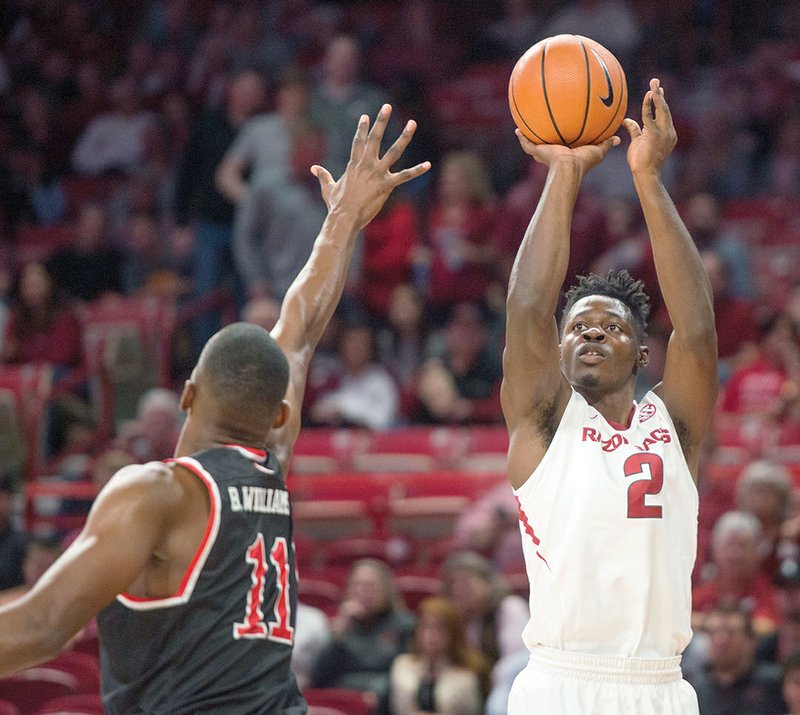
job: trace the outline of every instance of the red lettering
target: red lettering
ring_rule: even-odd
[[[596,429],[588,427],[584,427],[583,432],[582,441],[586,442],[587,441],[600,442],[600,434]]]

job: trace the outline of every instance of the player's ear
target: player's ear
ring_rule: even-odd
[[[639,347],[639,356],[637,360],[637,366],[641,368],[646,367],[649,363],[649,348],[643,345]]]
[[[282,401],[277,411],[272,427],[273,429],[277,429],[283,426],[288,420],[291,409],[290,404],[285,400]]]
[[[180,409],[187,412],[191,407],[193,403],[195,394],[195,387],[193,382],[190,379],[185,381],[182,393],[180,399]]]

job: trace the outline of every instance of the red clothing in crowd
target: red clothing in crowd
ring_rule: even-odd
[[[693,610],[699,612],[707,612],[718,606],[723,605],[727,602],[741,603],[751,610],[756,628],[762,632],[774,629],[779,619],[774,597],[774,589],[769,579],[764,574],[758,574],[746,589],[741,590],[723,589],[718,579],[713,578],[696,586],[692,592]]]
[[[752,363],[733,372],[725,387],[721,407],[723,412],[740,415],[758,413],[771,413],[779,408],[782,392],[788,380],[785,370],[771,363],[761,357]]]
[[[21,363],[38,363],[45,362],[67,367],[77,366],[81,360],[81,326],[75,312],[68,308],[63,308],[57,313],[52,325],[48,328],[20,335],[16,311],[11,311],[6,327],[5,342],[15,344],[17,348],[10,357],[10,362]]]

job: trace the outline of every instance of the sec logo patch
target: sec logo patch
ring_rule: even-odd
[[[652,403],[648,403],[641,408],[639,415],[639,423],[643,422],[651,418],[656,412],[656,407]]]

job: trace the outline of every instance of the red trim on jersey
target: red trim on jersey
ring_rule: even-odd
[[[618,431],[624,431],[630,428],[634,414],[635,414],[636,406],[634,403],[627,418],[627,424],[623,424],[615,422],[611,420],[606,420],[609,425],[613,428]]]
[[[519,512],[519,519],[523,525],[525,531],[531,538],[535,546],[539,547],[540,540],[536,535],[522,507],[518,497],[515,494],[515,499],[517,503]],[[544,562],[546,566],[550,569],[548,562],[537,548],[534,553]]]
[[[178,589],[175,593],[165,597],[140,597],[124,592],[120,595],[134,602],[147,602],[160,601],[166,598],[174,598],[183,596],[192,574],[211,536],[213,529],[215,513],[217,509],[215,494],[205,475],[191,464],[187,464],[177,459],[172,458],[163,460],[165,464],[175,463],[191,471],[199,477],[209,492],[210,505],[209,516],[204,535],[191,561],[184,574]]]
[[[266,450],[258,449],[242,445],[234,444],[225,444],[224,447],[229,448],[233,448],[243,450],[257,457],[262,460],[266,458],[268,453]]]

